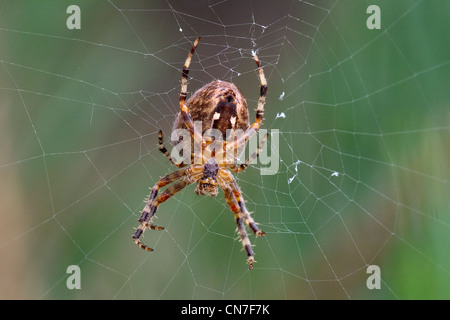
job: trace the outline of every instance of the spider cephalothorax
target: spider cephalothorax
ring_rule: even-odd
[[[201,179],[197,181],[197,184],[195,189],[195,193],[199,195],[208,195],[213,197],[217,196],[218,190],[217,175],[219,170],[219,166],[217,162],[214,158],[210,158],[204,165],[203,171],[203,175]]]
[[[199,40],[197,37],[182,70],[182,81],[180,97],[180,112],[175,121],[173,129],[187,129],[191,138],[191,142],[200,146],[191,156],[191,164],[183,162],[175,162],[170,154],[164,146],[162,132],[159,130],[159,149],[176,166],[180,169],[161,178],[152,189],[148,200],[139,220],[140,224],[133,236],[134,242],[143,249],[149,251],[154,250],[141,243],[140,238],[146,228],[160,230],[164,228],[151,225],[152,219],[159,205],[188,185],[196,182],[195,194],[202,195],[216,196],[219,188],[224,192],[225,199],[234,214],[239,236],[248,257],[249,268],[252,269],[254,261],[254,254],[244,225],[244,221],[256,235],[262,236],[266,235],[258,227],[246,208],[240,189],[231,172],[238,173],[245,169],[252,160],[257,157],[265,138],[258,149],[242,164],[236,164],[236,158],[237,150],[245,146],[249,138],[257,132],[262,122],[267,85],[258,57],[253,52],[253,57],[257,65],[260,79],[260,94],[255,122],[250,126],[246,100],[240,91],[234,84],[224,81],[214,81],[204,86],[197,91],[186,102],[187,92],[187,79],[191,60]],[[158,196],[159,189],[172,183],[172,184]],[[214,130],[220,134],[212,136],[206,133]],[[201,130],[194,124],[201,120]],[[240,130],[243,134],[235,135],[233,133]],[[232,139],[228,136],[232,131]]]

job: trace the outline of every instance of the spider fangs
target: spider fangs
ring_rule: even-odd
[[[203,177],[198,181],[195,189],[195,193],[199,195],[207,195],[215,197],[218,193],[218,184],[216,178],[219,170],[219,166],[217,162],[214,158],[210,158],[204,166],[203,173]]]
[[[258,130],[262,123],[265,100],[267,89],[267,83],[258,58],[254,53],[253,57],[257,65],[260,81],[260,93],[255,122],[250,126],[246,100],[240,91],[234,84],[224,81],[214,81],[202,87],[186,101],[187,93],[187,79],[191,60],[200,38],[197,38],[185,62],[182,72],[181,90],[179,98],[180,110],[172,129],[187,129],[192,140],[187,142],[201,146],[199,151],[195,149],[191,156],[191,164],[175,161],[164,146],[162,132],[158,132],[159,149],[179,170],[168,174],[160,179],[151,190],[150,195],[139,219],[140,224],[131,238],[141,248],[147,251],[154,251],[142,243],[140,238],[146,229],[161,230],[165,228],[152,225],[152,219],[159,205],[190,184],[197,182],[195,192],[199,195],[216,196],[219,188],[223,191],[226,201],[234,215],[240,240],[247,255],[247,261],[251,270],[254,262],[254,253],[244,223],[258,236],[266,235],[257,225],[246,208],[242,193],[230,170],[235,173],[243,171],[251,161],[257,157],[261,148],[267,137],[263,139],[257,150],[242,164],[236,164],[236,154]],[[226,137],[230,130],[242,130],[242,135]],[[211,130],[219,131],[219,135],[212,138],[205,133]],[[193,123],[201,120],[201,130]],[[158,195],[159,189],[168,186],[163,192]]]

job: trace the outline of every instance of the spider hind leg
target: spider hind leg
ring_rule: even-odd
[[[163,134],[162,130],[159,130],[158,133],[158,147],[161,153],[168,158],[170,162],[174,165],[179,168],[185,167],[187,165],[183,162],[177,162],[173,159],[171,154],[166,148],[164,144],[163,138]]]

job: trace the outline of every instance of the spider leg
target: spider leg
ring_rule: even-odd
[[[191,179],[193,174],[189,171],[190,167],[179,170],[169,174],[160,179],[151,190],[149,198],[147,201],[140,218],[139,219],[140,224],[136,231],[132,237],[134,242],[141,248],[147,251],[152,251],[154,250],[141,243],[140,237],[147,228],[155,230],[162,230],[165,228],[151,225],[151,221],[159,205],[174,195],[195,180]],[[157,197],[159,189],[175,181],[178,181],[169,187]]]
[[[159,130],[158,135],[158,145],[159,149],[169,160],[172,164],[180,168],[181,168],[187,165],[186,164],[182,162],[180,163],[175,163],[171,155],[166,148],[163,142],[163,135],[162,130]]]
[[[264,144],[267,139],[268,135],[269,134],[266,134],[260,143],[258,147],[243,164],[240,164],[239,166],[234,163],[231,166],[230,164],[230,168],[234,173],[238,173],[246,169],[249,163],[259,156],[260,151],[261,151]]]
[[[234,195],[232,190],[229,186],[225,185],[221,185],[221,187],[224,192],[225,198],[231,210],[234,214],[238,232],[239,234],[240,240],[247,254],[249,267],[250,271],[253,267],[254,259],[254,253],[252,247],[243,223],[244,219],[238,203]]]
[[[181,90],[179,98],[180,107],[182,116],[185,124],[191,135],[197,143],[202,143],[202,138],[201,134],[195,128],[193,120],[191,116],[188,108],[186,104],[187,90],[187,82],[190,64],[194,53],[200,39],[199,36],[195,41],[185,62],[182,71]]]
[[[252,137],[259,129],[262,123],[264,111],[264,106],[268,87],[267,86],[267,82],[265,77],[264,72],[260,65],[260,61],[256,54],[257,53],[253,53],[253,57],[257,65],[260,79],[260,95],[257,108],[255,121],[245,133],[238,139],[232,143],[227,146],[227,150],[237,149],[248,141],[248,139]]]
[[[226,170],[220,170],[219,179],[218,181],[221,188],[224,192],[225,198],[232,212],[234,213],[237,227],[243,247],[246,251],[248,258],[249,269],[253,269],[254,257],[254,252],[243,223],[244,220],[251,230],[258,236],[265,236],[265,234],[257,225],[246,208],[241,192],[231,173]]]
[[[260,61],[256,54],[253,55],[253,56],[258,68],[259,75],[260,79],[260,95],[258,103],[255,122],[251,125],[251,128],[253,128],[257,131],[259,128],[262,122],[263,118],[264,107],[268,86],[267,88],[267,83],[263,70],[260,66]]]
[[[259,229],[256,222],[255,222],[248,211],[245,206],[245,203],[238,185],[237,184],[234,179],[233,180],[230,184],[233,194],[235,197],[242,213],[243,213],[245,221],[252,231],[258,236],[265,236],[265,232]]]

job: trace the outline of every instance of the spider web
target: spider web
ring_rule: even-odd
[[[42,1],[5,1],[0,1],[0,182],[1,224],[0,241],[0,297],[5,298],[241,299],[362,299],[449,298],[450,274],[450,190],[449,186],[450,122],[448,81],[450,62],[448,39],[450,4],[446,1],[235,1]],[[221,193],[216,199],[196,196],[192,185],[160,206],[155,223],[167,228],[163,231],[147,231],[142,241],[156,250],[150,254],[134,246],[130,239],[150,188],[163,175],[175,170],[157,149],[157,131],[162,128],[167,140],[178,109],[181,68],[194,39],[203,36],[192,61],[188,89],[190,93],[216,78],[233,82],[243,91],[254,119],[260,86],[251,53],[257,51],[269,84],[263,128],[279,130],[278,171],[275,175],[260,175],[261,163],[254,164],[236,177],[251,212],[266,234],[265,238],[251,236],[257,263],[252,271],[248,271],[233,217]],[[68,30],[66,8],[75,3],[81,10],[81,30]],[[381,9],[381,29],[368,30],[366,8],[374,3]],[[81,290],[69,290],[66,285],[69,265],[81,267]],[[369,290],[366,284],[369,265],[378,265],[381,271],[381,288]]]

